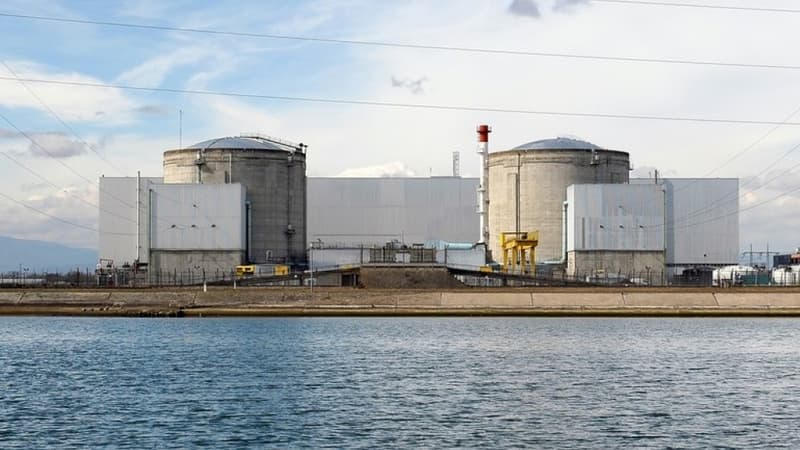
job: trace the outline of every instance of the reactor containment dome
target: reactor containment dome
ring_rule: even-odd
[[[189,183],[212,184],[241,183],[246,191],[246,259],[252,263],[264,263],[275,262],[295,264],[305,264],[306,255],[306,146],[267,136],[253,134],[207,140],[182,149],[169,150],[164,153],[164,183]]]
[[[535,253],[537,262],[563,262],[565,255],[563,241],[564,223],[564,206],[568,186],[576,184],[594,184],[629,183],[630,158],[627,152],[607,150],[589,142],[565,137],[528,142],[509,150],[490,153],[488,160],[489,233],[490,237],[489,247],[495,257],[501,254],[499,238],[503,232],[539,232],[539,243]]]

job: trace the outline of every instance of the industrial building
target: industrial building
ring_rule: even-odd
[[[208,140],[179,150],[169,150],[164,153],[164,178],[100,178],[99,253],[103,266],[131,267],[154,276],[178,276],[178,272],[189,271],[192,279],[209,279],[230,274],[236,266],[245,262],[284,264],[302,266],[306,264],[306,189],[305,146],[262,135],[245,135]]]
[[[530,142],[508,150],[488,153],[488,126],[478,126],[478,151],[481,155],[485,180],[480,183],[478,195],[488,198],[485,204],[478,204],[488,218],[486,238],[493,259],[500,262],[502,240],[507,248],[506,236],[536,233],[535,262],[553,269],[562,270],[569,277],[593,279],[613,274],[653,282],[654,274],[661,284],[682,274],[683,270],[698,267],[718,267],[737,263],[739,235],[738,214],[738,179],[629,179],[631,164],[628,152],[609,150],[585,141],[561,137]]]
[[[558,262],[563,260],[564,254],[562,239],[564,221],[563,210],[568,185],[580,184],[628,183],[630,163],[628,153],[603,149],[591,143],[567,138],[557,138],[530,142],[506,151],[488,153],[489,235],[495,237],[488,242],[493,255],[500,253],[498,238],[501,232],[539,231],[539,242],[536,251],[536,262]]]
[[[164,183],[210,184],[215,185],[238,183],[242,185],[246,194],[245,206],[247,215],[247,260],[256,263],[277,262],[299,264],[305,260],[306,244],[306,179],[305,146],[262,135],[245,135],[240,137],[227,137],[209,140],[182,149],[165,151],[164,156]]]
[[[324,177],[308,179],[308,240],[342,247],[379,246],[394,241],[403,244],[423,244],[436,240],[461,243],[474,243],[477,236],[476,191],[478,184],[477,178],[446,177],[359,178],[332,178]]]
[[[164,178],[101,178],[100,183],[100,258],[116,266],[129,266],[160,274],[185,270],[202,272],[204,279],[219,273],[230,274],[238,264],[286,264],[299,269],[308,268],[309,256],[321,266],[347,266],[377,263],[412,263],[458,265],[460,269],[516,271],[532,275],[542,271],[576,279],[590,279],[612,275],[663,283],[689,269],[727,266],[738,262],[738,179],[630,179],[630,154],[571,138],[544,139],[489,153],[489,126],[478,127],[480,178],[444,177],[356,178],[306,178],[306,146],[260,135],[218,138],[164,153]]]

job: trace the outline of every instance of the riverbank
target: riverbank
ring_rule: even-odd
[[[156,317],[245,316],[411,316],[416,315],[477,316],[481,315],[516,316],[800,316],[800,288],[746,288],[726,289],[692,288],[549,288],[444,290],[382,290],[339,288],[316,288],[312,294],[308,288],[210,288],[205,292],[197,287],[167,290],[60,290],[32,289],[0,291],[0,315],[139,316]]]

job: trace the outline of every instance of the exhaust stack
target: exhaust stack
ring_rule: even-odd
[[[488,243],[489,239],[488,212],[489,207],[488,186],[488,147],[489,133],[491,133],[491,127],[487,125],[480,125],[477,127],[478,139],[478,144],[477,151],[480,156],[481,168],[480,183],[477,191],[478,195],[478,209],[480,229],[480,235],[478,243]]]

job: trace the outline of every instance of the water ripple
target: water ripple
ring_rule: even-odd
[[[299,448],[337,447],[360,448],[404,447],[425,448],[503,447],[580,448],[798,448],[798,403],[800,322],[793,319],[575,319],[476,318],[188,319],[179,320],[0,317],[0,447],[11,449],[46,448],[237,448],[252,447]]]

